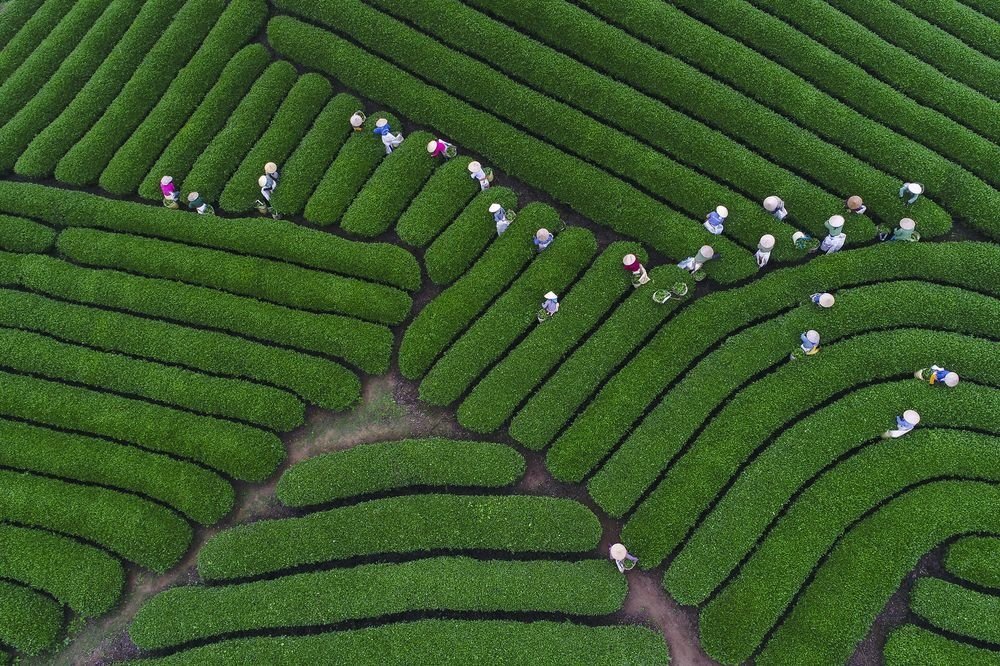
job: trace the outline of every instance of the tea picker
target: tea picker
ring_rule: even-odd
[[[819,351],[820,336],[818,332],[814,330],[810,330],[800,335],[800,339],[801,343],[798,349],[794,350],[791,355],[791,359],[795,360],[804,356],[811,356],[817,354]]]
[[[678,267],[690,271],[696,281],[700,281],[705,278],[705,273],[701,269],[703,265],[714,257],[714,251],[712,247],[706,245],[701,247],[695,256],[686,258],[677,264]]]
[[[773,195],[763,199],[763,208],[772,215],[779,221],[783,221],[788,214],[783,201],[778,197]]]
[[[270,214],[274,219],[279,219],[280,216],[271,204],[271,197],[273,193],[275,182],[266,175],[261,175],[258,180],[258,184],[264,201],[258,200],[254,203],[260,215],[266,215]]]
[[[449,159],[457,155],[457,150],[454,145],[435,138],[427,144],[427,150],[431,157],[442,157]]]
[[[830,308],[835,304],[835,299],[832,294],[823,292],[825,293],[815,293],[810,296],[811,302],[823,308]]]
[[[277,166],[274,162],[269,162],[264,165],[264,174],[272,183],[272,190],[277,183],[279,179],[279,175],[278,171]]]
[[[403,142],[403,137],[402,133],[393,134],[390,126],[386,118],[381,118],[376,121],[373,133],[380,136],[387,155],[388,155]]]
[[[489,206],[489,211],[493,216],[496,226],[497,235],[499,236],[503,234],[515,217],[514,211],[508,211],[498,203],[494,203]]]
[[[724,229],[724,223],[729,213],[726,207],[720,205],[706,216],[706,221],[702,224],[708,231],[714,235],[719,235],[723,233]]]
[[[350,118],[349,122],[355,132],[359,132],[363,130],[363,125],[367,118],[363,111],[359,110],[354,113]]]
[[[792,236],[792,240],[793,244],[797,250],[804,251],[811,253],[816,251],[820,244],[818,241],[801,231],[795,231]]]
[[[936,365],[933,365],[929,368],[920,369],[913,374],[918,380],[925,381],[932,385],[943,385],[949,388],[952,388],[958,385],[960,379],[958,374]]]
[[[883,438],[896,438],[901,437],[911,431],[920,421],[920,414],[914,410],[905,410],[902,416],[897,416],[896,419],[897,428],[892,430],[887,431],[883,434]]]
[[[845,221],[843,217],[839,215],[832,215],[824,225],[828,231],[828,235],[825,237],[820,245],[820,249],[827,254],[831,254],[841,249],[846,241],[846,234],[842,232]]]
[[[865,213],[867,209],[861,197],[855,195],[849,197],[846,201],[846,206],[849,211],[855,214],[859,214],[860,215]]]
[[[163,176],[160,181],[160,186],[163,197],[163,206],[168,208],[175,209],[179,209],[179,202],[180,194],[173,182],[172,176]]]
[[[880,225],[877,229],[879,240],[900,241],[918,241],[920,237],[919,233],[915,231],[915,221],[909,218],[901,218],[898,228],[893,231],[890,238],[888,226]]]
[[[203,200],[203,199],[198,192],[192,192],[187,196],[189,209],[195,209],[200,215],[214,215],[214,208]]]
[[[609,552],[610,557],[615,563],[618,569],[621,573],[633,569],[639,559],[628,553],[626,547],[620,543],[615,543],[610,547]]]
[[[912,204],[916,202],[919,197],[924,191],[923,185],[918,183],[904,183],[899,190],[899,197],[905,200],[905,204]]]
[[[645,268],[634,254],[626,254],[623,258],[623,269],[631,273],[631,281],[634,288],[649,283],[650,279]]]
[[[554,241],[554,235],[545,228],[539,228],[537,231],[533,240],[534,245],[537,247],[539,252],[545,250]]]
[[[775,243],[774,235],[766,234],[760,238],[757,251],[755,254],[755,258],[760,269],[766,266],[769,261],[771,253]]]
[[[554,292],[550,291],[545,294],[543,302],[540,309],[537,314],[537,318],[539,322],[543,322],[546,320],[551,318],[559,309],[558,297]]]
[[[480,187],[481,191],[488,189],[493,178],[492,170],[482,167],[481,163],[477,161],[471,161],[467,167],[472,178],[477,181]]]

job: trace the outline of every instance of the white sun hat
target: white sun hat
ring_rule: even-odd
[[[711,259],[714,255],[714,250],[711,246],[705,245],[700,248],[698,252],[705,260]]]
[[[724,218],[728,217],[729,211],[725,206],[720,205],[714,210],[719,216]]]
[[[863,205],[863,200],[860,196],[855,195],[848,197],[847,203],[848,209],[855,210],[859,208]]]
[[[160,181],[161,185],[165,185],[171,183],[174,179],[170,176],[163,176]]]
[[[632,254],[626,254],[623,258],[622,262],[624,266],[628,266],[634,264],[637,259],[636,255]]]
[[[944,381],[945,385],[949,387],[955,387],[959,382],[959,375],[954,372],[948,372],[945,376]]]
[[[264,169],[265,174],[272,174],[277,172],[277,165],[273,162],[269,162],[265,164]]]
[[[628,555],[627,549],[622,543],[616,543],[611,546],[610,550],[610,554],[613,559],[621,561]]]
[[[350,124],[354,127],[360,127],[363,125],[365,118],[359,113],[354,113],[350,119]]]
[[[833,215],[827,220],[831,227],[838,228],[842,227],[845,223],[844,217],[840,215]]]
[[[557,296],[554,292],[550,291],[543,296],[547,299],[550,300],[557,300]]]
[[[435,139],[427,143],[427,150],[429,153],[433,153],[436,148],[437,144],[437,140]]]
[[[495,213],[500,211],[502,207],[499,203],[494,203],[489,206],[489,209],[488,209],[490,213]]]
[[[200,195],[199,194],[198,192],[190,192],[187,198],[189,202],[192,202],[198,199]]]
[[[763,206],[767,212],[773,212],[778,209],[782,202],[779,197],[772,195],[765,198],[763,202]]]
[[[472,173],[478,172],[482,169],[482,165],[477,161],[473,161],[468,164],[468,170]]]
[[[540,241],[545,241],[550,235],[547,229],[541,228],[536,231],[535,237]]]
[[[835,302],[835,298],[832,294],[828,293],[824,293],[820,295],[819,301],[819,305],[825,308],[829,308],[833,306]]]
[[[920,420],[920,416],[918,412],[914,410],[906,410],[903,414],[903,419],[909,423],[913,425],[919,424]]]
[[[386,126],[388,123],[387,119],[383,118],[378,118],[375,124],[376,128],[380,128]]]
[[[915,227],[915,221],[910,218],[902,218],[899,223],[899,227],[904,230],[912,231]]]
[[[806,332],[806,339],[813,344],[818,344],[820,341],[820,336],[818,332],[814,330],[810,330]]]
[[[918,183],[906,183],[906,190],[912,194],[922,194],[924,190],[923,186]]]
[[[267,183],[268,179],[266,175],[263,175],[259,177],[258,181],[258,185],[263,188]]]
[[[775,237],[770,234],[765,234],[760,238],[759,242],[758,249],[762,251],[768,251],[772,250],[775,244]]]

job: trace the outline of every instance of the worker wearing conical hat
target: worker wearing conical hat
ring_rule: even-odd
[[[755,254],[755,258],[759,268],[763,268],[769,261],[775,242],[775,237],[770,234],[765,234],[760,238],[757,251]]]
[[[648,283],[650,279],[646,270],[635,254],[626,254],[623,258],[623,269],[631,273],[633,287],[637,287]]]
[[[179,207],[179,199],[180,195],[178,190],[175,185],[171,176],[162,176],[160,183],[160,187],[163,198],[163,206],[175,209]]]
[[[214,210],[210,205],[206,203],[198,192],[192,192],[187,196],[189,209],[195,209],[200,215],[213,214]]]
[[[704,263],[710,260],[714,257],[714,249],[710,246],[705,245],[701,247],[695,256],[686,258],[677,264],[678,267],[690,271],[692,274],[700,270]]]
[[[399,146],[403,142],[403,137],[402,133],[393,134],[387,119],[383,118],[379,118],[376,122],[373,133],[381,137],[387,155],[391,154],[393,150]]]
[[[725,221],[729,213],[728,209],[724,206],[720,205],[708,214],[703,225],[711,234],[718,235],[723,233]]]
[[[772,195],[767,197],[763,200],[763,208],[777,219],[777,220],[782,221],[788,214],[783,200],[776,196]]]
[[[456,153],[452,150],[452,155],[449,155],[449,148],[453,148],[453,144],[450,144],[440,139],[434,138],[427,145],[427,150],[431,157],[449,157]]]
[[[818,353],[819,350],[820,336],[818,332],[814,330],[810,330],[800,335],[801,347],[802,351],[807,355],[812,355]]]
[[[835,299],[832,294],[823,292],[825,293],[816,293],[811,295],[810,298],[811,302],[823,308],[830,308],[835,304]]]
[[[490,186],[488,177],[480,162],[476,161],[473,161],[468,164],[467,168],[472,178],[479,183],[481,190],[487,190]]]
[[[497,234],[498,236],[503,234],[509,226],[510,222],[507,217],[506,210],[498,203],[494,203],[489,206],[489,211],[493,216],[495,222]]]
[[[909,218],[902,218],[899,223],[899,227],[894,232],[890,240],[897,241],[914,241],[915,221]]]
[[[958,374],[936,365],[932,365],[930,368],[926,368],[919,370],[914,373],[915,377],[932,385],[943,386],[950,388],[956,387],[960,379]]]
[[[918,183],[903,183],[899,191],[899,197],[903,199],[906,204],[912,204],[916,202],[920,195],[924,193],[924,188],[922,184]]]
[[[359,132],[363,130],[363,125],[366,119],[365,114],[359,110],[354,113],[350,118],[349,122],[355,132]]]
[[[883,435],[884,438],[896,438],[901,437],[911,431],[920,421],[920,414],[914,410],[905,410],[902,416],[896,416],[896,429],[886,431]]]
[[[544,228],[542,228],[537,230],[533,242],[539,252],[545,250],[554,241],[554,234]]]
[[[558,296],[554,292],[550,291],[544,295],[545,299],[542,304],[538,314],[538,319],[540,322],[550,318],[559,310]]]
[[[615,543],[609,549],[609,558],[614,561],[618,570],[622,573],[633,568],[638,561],[638,558],[628,553],[626,547],[620,543]]]
[[[860,196],[852,195],[846,201],[846,206],[849,211],[856,214],[864,214],[867,209],[861,197]]]
[[[843,217],[839,215],[832,215],[824,225],[828,231],[828,235],[821,241],[820,249],[826,253],[831,254],[841,249],[846,241],[846,235],[843,231],[845,221]]]

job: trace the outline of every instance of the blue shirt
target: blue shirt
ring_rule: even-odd
[[[912,429],[915,425],[908,422],[901,416],[897,416],[896,419],[897,427],[900,429]]]
[[[810,350],[817,346],[817,344],[810,341],[804,332],[800,337],[802,343],[802,347],[807,350]]]
[[[724,222],[725,218],[722,218],[716,211],[712,211],[708,216],[706,221],[715,226],[722,226]]]
[[[537,237],[533,239],[533,243],[537,246],[539,250],[543,250],[547,248],[551,244],[555,237],[550,233],[548,238],[544,241],[540,241]]]
[[[388,123],[382,127],[375,127],[372,132],[377,135],[383,136],[391,132],[390,126]]]

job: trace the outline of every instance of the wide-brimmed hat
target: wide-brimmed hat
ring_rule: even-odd
[[[952,387],[956,386],[959,382],[959,375],[954,372],[949,372],[945,375],[944,382],[948,387]]]
[[[354,113],[350,119],[350,124],[354,127],[359,127],[363,124],[365,119],[362,115],[358,113]]]
[[[707,260],[712,258],[714,255],[714,250],[711,246],[705,245],[700,248],[698,253]]]
[[[550,300],[557,300],[557,296],[554,292],[550,291],[543,296],[547,299]]]
[[[261,188],[265,187],[268,181],[268,177],[265,175],[261,175],[258,180],[258,184]]]
[[[277,165],[273,162],[269,162],[265,164],[264,169],[265,174],[272,174],[277,172]]]
[[[388,123],[387,119],[383,118],[380,118],[376,120],[375,126],[379,128],[386,126]]]
[[[429,153],[433,153],[437,146],[437,140],[435,139],[427,143],[427,150]]]
[[[861,197],[856,195],[850,196],[847,200],[847,207],[852,210],[856,210],[863,206],[863,201]]]
[[[924,190],[923,186],[918,183],[906,183],[906,189],[912,194],[922,194]]]
[[[830,227],[837,228],[843,227],[845,223],[844,217],[840,215],[834,215],[829,218],[827,222]]]
[[[820,337],[819,333],[815,330],[810,330],[806,332],[806,339],[813,344],[818,344],[820,341]]]
[[[769,212],[773,212],[779,208],[782,202],[779,197],[773,195],[766,197],[763,201],[763,207]]]
[[[725,206],[720,205],[716,207],[715,211],[719,216],[724,218],[728,216],[729,212]]]
[[[902,218],[899,223],[899,227],[904,230],[912,231],[915,227],[915,221],[910,218]]]
[[[819,305],[825,308],[829,308],[833,306],[835,302],[835,299],[833,295],[829,293],[824,293],[820,295],[819,301]]]
[[[187,198],[189,202],[192,202],[196,200],[201,196],[198,192],[190,192]]]
[[[765,234],[759,239],[758,249],[762,251],[769,251],[774,248],[775,242],[775,237],[770,234]]]
[[[489,206],[489,209],[488,209],[490,213],[494,213],[499,212],[502,208],[502,206],[498,203],[494,203]]]
[[[161,185],[165,185],[171,183],[174,179],[170,176],[163,176],[160,181]]]
[[[482,165],[477,161],[473,161],[468,164],[468,170],[473,173],[482,170]]]
[[[920,416],[918,412],[914,410],[906,410],[903,414],[903,419],[909,423],[913,425],[919,424],[920,420]]]
[[[619,543],[614,543],[610,548],[610,554],[613,559],[618,560],[622,560],[626,557],[628,553],[626,548],[623,544]]]
[[[545,228],[541,228],[536,231],[535,238],[539,240],[539,241],[543,241],[547,239],[550,235],[549,231]]]

